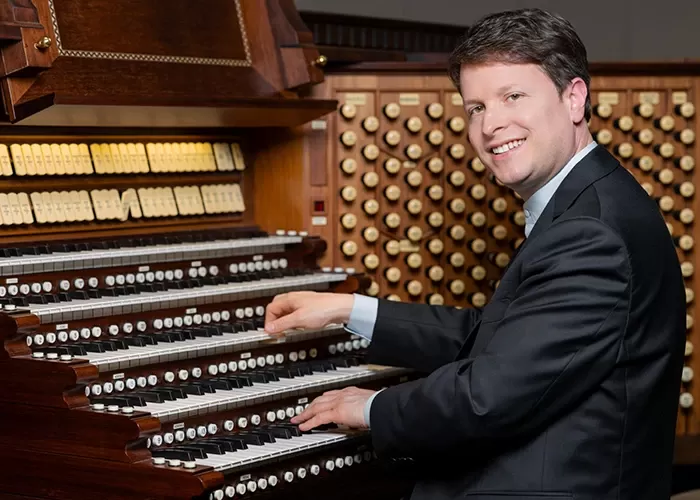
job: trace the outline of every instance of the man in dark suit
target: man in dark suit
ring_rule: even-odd
[[[323,394],[295,419],[304,430],[329,422],[369,428],[378,455],[412,457],[420,466],[413,498],[437,500],[458,498],[487,499],[668,500],[680,379],[685,339],[685,304],[684,287],[675,248],[656,204],[608,151],[594,142],[586,124],[591,115],[586,50],[571,25],[560,17],[535,9],[491,14],[469,29],[466,39],[451,55],[450,74],[463,96],[470,142],[490,172],[525,199],[526,238],[489,303],[481,310],[399,303],[356,295],[293,293],[280,296],[268,306],[266,328],[275,335],[292,327],[317,327],[332,322],[347,322],[348,329],[371,339],[368,362],[413,368],[426,373],[424,378],[375,392],[352,387]]]

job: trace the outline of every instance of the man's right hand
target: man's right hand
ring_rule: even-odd
[[[281,335],[287,330],[296,328],[309,329],[319,329],[331,323],[344,323],[348,322],[355,298],[350,294],[328,293],[321,293],[310,291],[300,291],[277,295],[266,308],[265,329],[269,334]]]

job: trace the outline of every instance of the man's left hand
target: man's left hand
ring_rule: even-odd
[[[351,387],[347,387],[341,390],[334,390],[326,392],[311,402],[307,408],[299,415],[292,418],[291,422],[299,425],[300,430],[305,431],[324,424],[333,423],[357,429],[364,429],[368,428],[364,418],[364,408],[367,401],[376,391]]]

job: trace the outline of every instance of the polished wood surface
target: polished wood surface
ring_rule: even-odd
[[[198,4],[181,1],[165,9],[145,6],[142,2],[121,2],[73,0],[43,0],[20,8],[12,5],[11,13],[37,19],[40,25],[29,23],[21,42],[8,42],[2,49],[6,65],[47,70],[28,78],[16,76],[7,67],[2,87],[8,121],[30,125],[71,126],[171,126],[178,123],[184,126],[208,127],[289,126],[303,123],[330,110],[334,103],[314,102],[296,98],[288,93],[322,81],[323,75],[314,64],[320,55],[312,46],[301,47],[288,35],[302,28],[297,19],[287,20],[293,11],[278,2],[216,1],[205,10]]]

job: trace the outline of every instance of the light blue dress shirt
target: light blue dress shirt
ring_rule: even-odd
[[[551,179],[528,199],[523,205],[526,221],[525,234],[527,238],[535,224],[559,186],[577,163],[598,145],[595,141],[589,144],[573,156],[567,164]],[[371,341],[378,310],[378,302],[376,298],[358,294],[354,294],[354,302],[348,322],[345,328],[350,332]],[[364,416],[365,422],[369,427],[369,420],[371,403],[380,391],[371,396],[364,407]]]

